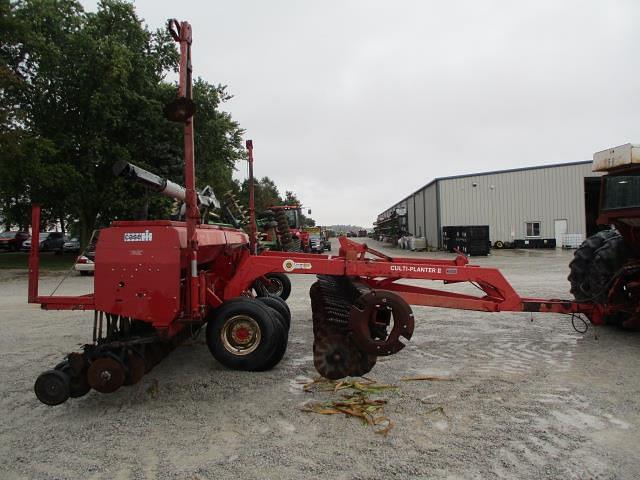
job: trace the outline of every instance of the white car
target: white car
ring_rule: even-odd
[[[78,257],[74,266],[74,269],[79,272],[81,276],[93,275],[95,268],[95,263],[91,259],[84,255]]]
[[[77,259],[75,264],[74,269],[84,276],[89,275],[93,275],[95,270],[95,252],[96,246],[99,236],[99,230],[94,230],[87,247]]]

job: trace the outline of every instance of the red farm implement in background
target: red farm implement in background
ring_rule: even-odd
[[[390,257],[341,236],[339,256],[273,251],[257,252],[252,195],[250,203],[251,225],[249,235],[240,229],[208,224],[202,210],[217,205],[213,195],[196,194],[193,146],[193,117],[195,110],[191,95],[191,27],[187,22],[170,21],[171,36],[181,45],[179,98],[166,108],[167,118],[184,124],[185,188],[132,166],[118,166],[117,171],[124,171],[169,196],[185,202],[183,221],[119,221],[102,230],[96,247],[94,293],[81,296],[39,296],[38,291],[38,250],[32,247],[30,257],[29,302],[41,304],[43,309],[93,310],[93,339],[78,352],[70,353],[58,366],[41,374],[35,382],[35,393],[42,402],[53,406],[91,391],[110,393],[125,385],[135,384],[179,343],[206,325],[206,342],[215,359],[229,368],[257,371],[273,368],[286,352],[291,317],[285,300],[290,288],[286,274],[311,274],[319,277],[310,289],[314,336],[314,364],[321,375],[332,379],[365,374],[372,369],[378,356],[398,353],[413,334],[414,318],[409,304],[494,312],[507,311],[550,312],[586,315],[595,325],[620,307],[606,302],[551,300],[520,297],[497,269],[470,265],[464,256],[443,260]],[[403,284],[404,279],[432,280],[449,284],[466,282],[480,288],[477,296]],[[281,282],[280,296],[256,296],[256,284],[274,279]],[[40,207],[34,204],[32,223],[34,237],[31,245],[38,245]],[[253,145],[247,141],[252,182]]]

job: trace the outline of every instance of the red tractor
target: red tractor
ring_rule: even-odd
[[[570,274],[568,278],[571,284],[571,291],[577,301],[605,304],[611,306],[604,319],[606,323],[635,329],[640,325],[640,145],[627,144],[599,152],[594,155],[593,171],[606,173],[601,182],[599,215],[597,221],[598,225],[613,226],[590,237],[578,248],[570,265]]]

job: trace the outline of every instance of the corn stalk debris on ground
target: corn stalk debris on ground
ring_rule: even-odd
[[[380,384],[376,381],[366,377],[360,377],[356,379],[349,378],[340,380],[328,380],[322,376],[310,381],[302,381],[304,392],[325,392],[335,394],[341,393],[341,397],[335,400],[317,401],[307,401],[301,407],[302,411],[325,415],[343,414],[347,416],[359,418],[364,424],[374,427],[375,432],[386,436],[393,427],[395,423],[384,414],[384,407],[389,401],[384,398],[370,398],[369,395],[378,395],[388,391],[395,392],[400,390],[396,385]],[[427,376],[417,376],[413,377],[403,377],[399,380],[403,382],[418,381],[453,381],[454,378]],[[442,406],[438,406],[426,412],[427,415],[433,413],[438,412],[448,418]]]
[[[331,415],[342,414],[360,419],[366,425],[374,427],[376,433],[386,436],[394,425],[393,421],[384,414],[384,406],[389,402],[385,399],[368,397],[389,391],[397,391],[399,387],[392,385],[379,384],[375,381],[367,378],[355,379],[345,379],[337,381],[328,380],[323,378],[318,378],[310,382],[304,384],[303,389],[309,392],[330,392],[334,394],[341,393],[340,398],[335,400],[319,401],[309,401],[301,407],[302,411],[315,413],[323,415]]]

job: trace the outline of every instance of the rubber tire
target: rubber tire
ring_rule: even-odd
[[[578,300],[588,300],[598,303],[607,303],[612,279],[629,258],[629,250],[622,236],[614,230],[600,232],[586,240],[577,251],[570,265],[571,271],[569,278],[572,284],[572,291]],[[616,326],[621,326],[629,316],[621,312],[604,317],[605,324]],[[583,298],[583,294],[588,292],[588,296]],[[578,289],[575,294],[573,288]]]
[[[293,238],[290,243],[285,246],[285,251],[290,252],[302,253],[303,251],[301,240],[297,238]]]
[[[281,361],[285,354],[288,346],[288,331],[286,324],[285,317],[277,310],[271,307],[268,307],[272,314],[277,320],[279,325],[281,341],[277,348],[273,352],[271,359],[267,362],[261,371],[269,370],[276,366]]]
[[[211,313],[206,330],[206,343],[213,357],[224,366],[231,369],[249,371],[263,371],[271,367],[275,353],[282,348],[282,342],[285,341],[286,331],[284,327],[267,306],[253,298],[245,297],[238,297],[225,302]],[[261,341],[257,349],[246,355],[235,355],[227,350],[223,345],[220,337],[223,326],[229,318],[241,314],[250,316],[258,325],[261,331]]]
[[[574,254],[574,259],[569,263],[570,272],[568,279],[571,285],[571,291],[577,301],[589,301],[597,292],[597,288],[592,287],[592,266],[597,250],[601,248],[608,239],[620,235],[616,230],[606,230],[597,233],[584,241]]]
[[[503,249],[505,246],[503,242],[498,240],[498,241],[495,242],[494,247],[497,249]]]
[[[275,272],[266,274],[265,277],[270,278],[274,278],[280,281],[282,285],[282,290],[279,295],[269,293],[265,286],[264,286],[260,280],[256,280],[253,285],[253,289],[255,290],[258,297],[274,296],[286,300],[290,296],[291,290],[291,282],[287,275],[283,273]]]
[[[70,397],[69,388],[69,376],[59,370],[47,370],[39,375],[34,385],[34,390],[37,397],[41,402],[47,405],[54,406],[64,403]],[[55,380],[58,384],[57,386],[60,390],[59,395],[53,397],[47,394],[45,387],[45,383],[48,376],[50,380]]]
[[[617,235],[608,238],[600,248],[595,253],[592,265],[592,285],[600,287],[599,291],[603,293],[596,299],[604,302],[607,300],[609,284],[617,272],[621,269],[628,259],[630,253],[622,236]]]
[[[263,297],[258,297],[259,302],[260,301],[269,307],[272,308],[282,316],[282,320],[288,333],[290,331],[291,319],[291,315],[289,307],[286,302],[279,297],[269,296]]]
[[[80,270],[82,271],[79,272],[81,276],[89,276],[89,273],[91,272],[85,271]]]
[[[595,252],[592,264],[591,285],[594,291],[599,292],[594,301],[603,303],[607,302],[612,280],[617,272],[623,267],[629,257],[629,251],[622,236],[618,235],[607,238],[603,245]],[[629,315],[622,312],[617,312],[604,318],[605,323],[613,326],[622,327],[625,320],[629,319]]]
[[[79,398],[88,394],[92,387],[88,384],[87,377],[87,368],[83,368],[79,375],[75,373],[69,362],[65,360],[57,365],[54,370],[58,370],[66,374],[69,378],[69,398]]]

